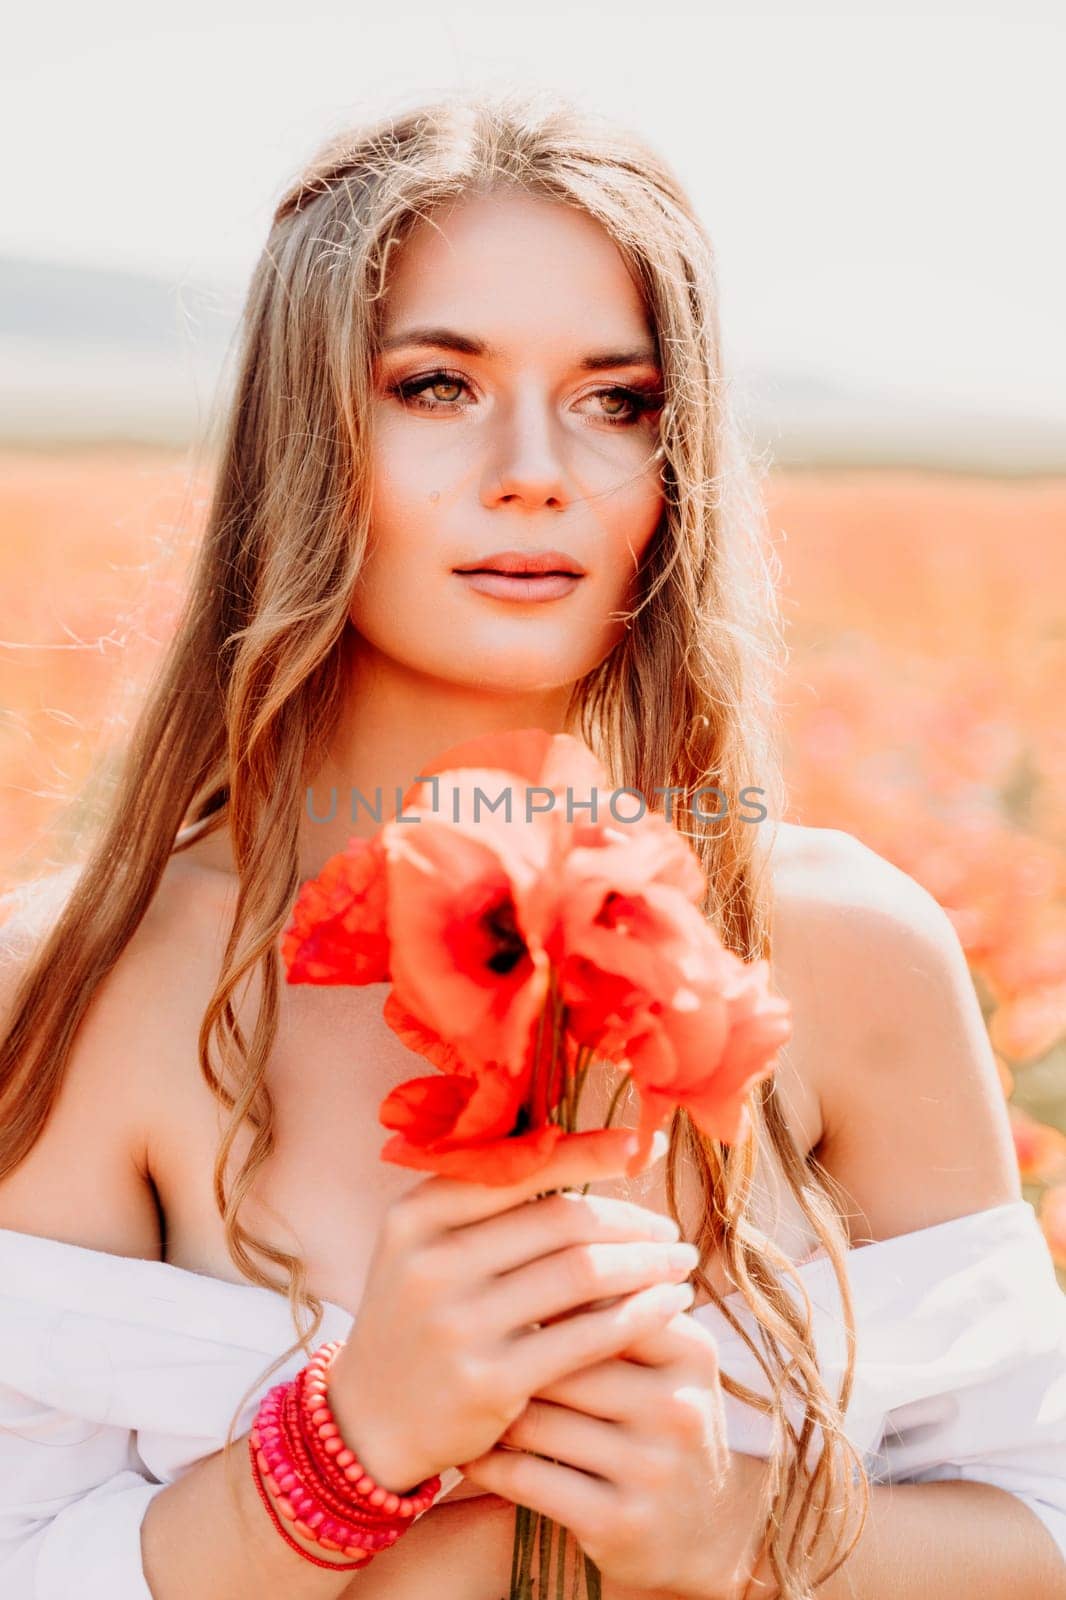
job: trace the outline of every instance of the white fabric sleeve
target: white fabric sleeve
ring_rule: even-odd
[[[1066,1568],[1066,1297],[1059,1288],[1049,1252],[1033,1212],[1026,1205],[1021,1227],[1005,1234],[994,1250],[962,1266],[944,1280],[945,1295],[938,1297],[934,1285],[916,1304],[903,1342],[914,1355],[905,1398],[887,1412],[880,1447],[868,1465],[873,1481],[920,1483],[952,1479],[981,1481],[1009,1491],[1025,1502],[1054,1538]]]
[[[91,1422],[31,1399],[9,1386],[0,1385],[0,1595],[9,1600],[153,1600],[142,1565],[141,1525],[150,1501],[168,1484],[154,1480],[144,1469],[130,1429]],[[436,1500],[444,1497],[464,1476],[451,1467],[441,1474],[442,1482]]]
[[[137,1457],[130,1430],[85,1421],[31,1399],[8,1386],[0,1385],[0,1594],[18,1600],[153,1600],[142,1569],[140,1527],[150,1500],[165,1487],[131,1464]]]

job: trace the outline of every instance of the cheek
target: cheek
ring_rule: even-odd
[[[658,469],[629,485],[624,501],[618,505],[609,530],[613,564],[621,582],[634,574],[648,550],[662,519],[665,505]]]
[[[419,448],[415,430],[386,424],[378,426],[371,453],[371,495],[372,527],[402,520],[400,513],[419,503],[425,508],[430,507],[429,494],[437,485],[432,481],[435,473],[439,478],[439,466],[435,465],[432,453],[425,448]]]
[[[458,424],[399,413],[390,401],[375,412],[370,448],[371,526],[394,531],[414,524],[426,537],[434,536],[436,519],[444,505],[469,495],[476,482],[476,463],[471,454],[471,431]]]
[[[377,478],[370,502],[369,538],[359,576],[349,606],[350,621],[370,639],[380,643],[379,636],[390,629],[392,615],[409,613],[414,582],[420,569],[411,529],[416,522],[410,503],[382,478]]]
[[[369,583],[405,587],[423,580],[435,552],[443,552],[445,535],[441,524],[441,508],[445,503],[442,475],[425,452],[414,448],[410,438],[395,430],[378,441],[373,452],[370,494],[369,541],[364,569]]]

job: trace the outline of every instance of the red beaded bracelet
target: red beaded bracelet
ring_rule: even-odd
[[[369,1552],[365,1553],[362,1559],[344,1563],[338,1563],[318,1558],[308,1551],[289,1535],[278,1516],[261,1479],[256,1457],[256,1447],[250,1437],[249,1444],[252,1475],[261,1499],[275,1527],[287,1544],[306,1560],[320,1567],[338,1571],[350,1571],[364,1568],[373,1558],[373,1554]]]
[[[440,1475],[434,1475],[402,1494],[378,1486],[346,1446],[328,1403],[327,1388],[330,1366],[342,1347],[338,1340],[321,1346],[299,1377],[298,1391],[301,1399],[307,1444],[321,1472],[334,1478],[346,1498],[353,1494],[372,1511],[387,1518],[414,1518],[431,1505],[441,1487]]]
[[[264,1402],[257,1428],[262,1446],[257,1453],[257,1463],[268,1487],[275,1497],[278,1512],[306,1538],[327,1548],[354,1555],[368,1549],[374,1553],[388,1542],[385,1536],[392,1521],[379,1518],[375,1526],[364,1513],[357,1526],[347,1516],[335,1517],[322,1499],[317,1473],[314,1468],[304,1476],[297,1467],[285,1418],[286,1402],[291,1393],[291,1385],[280,1385]]]
[[[363,1548],[377,1550],[395,1542],[405,1528],[375,1512],[353,1505],[350,1495],[343,1490],[337,1492],[308,1450],[301,1430],[297,1394],[291,1386],[282,1399],[282,1423],[293,1458],[295,1470],[301,1482],[314,1484],[319,1509],[324,1515],[318,1520],[318,1512],[311,1513],[307,1524],[313,1539],[324,1535],[340,1545],[356,1544]],[[332,1520],[336,1523],[336,1530],[326,1525]]]
[[[412,1525],[415,1517],[431,1505],[442,1485],[439,1475],[431,1476],[405,1496],[383,1488],[370,1477],[345,1443],[325,1396],[329,1367],[342,1345],[338,1340],[322,1346],[291,1382],[274,1386],[263,1398],[248,1440],[255,1484],[276,1526],[293,1549],[314,1563],[341,1571],[364,1567],[379,1550],[389,1547]],[[278,1513],[311,1543],[357,1558],[351,1566],[318,1559],[292,1539],[281,1524]],[[275,1496],[276,1511],[267,1494],[267,1488]]]
[[[306,1371],[297,1377],[289,1404],[295,1415],[294,1454],[302,1449],[310,1459],[314,1477],[324,1485],[324,1497],[328,1493],[348,1508],[353,1520],[367,1522],[372,1528],[395,1525],[403,1530],[432,1503],[440,1485],[440,1477],[427,1480],[425,1486],[408,1496],[385,1490],[372,1479],[338,1434],[330,1434],[330,1422],[320,1420],[324,1409],[317,1394],[306,1398]]]
[[[295,1387],[290,1387],[282,1401],[282,1421],[287,1441],[293,1457],[294,1466],[301,1482],[314,1482],[316,1495],[327,1514],[369,1527],[381,1527],[381,1517],[354,1508],[349,1497],[319,1470],[308,1449],[300,1423],[298,1396]]]
[[[301,1476],[315,1481],[321,1503],[335,1514],[378,1531],[391,1521],[380,1508],[364,1505],[352,1480],[345,1477],[335,1455],[318,1455],[315,1450],[317,1437],[307,1415],[301,1396],[306,1369],[298,1375],[285,1399],[283,1418],[297,1469]],[[362,1468],[350,1451],[352,1466],[358,1477],[363,1476]]]

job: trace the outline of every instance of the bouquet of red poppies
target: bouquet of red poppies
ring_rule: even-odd
[[[596,1062],[622,1069],[639,1093],[638,1145],[630,1170],[640,1171],[657,1131],[682,1105],[703,1134],[727,1144],[745,1137],[749,1090],[774,1071],[776,1052],[790,1035],[789,1006],[770,992],[767,961],[745,962],[727,949],[699,909],[707,884],[695,852],[663,814],[646,811],[633,821],[618,819],[606,775],[589,749],[572,736],[527,729],[477,738],[444,752],[419,775],[396,816],[369,839],[354,838],[300,889],[281,947],[289,983],[391,984],[382,1016],[402,1041],[436,1070],[395,1086],[379,1107],[380,1122],[394,1134],[382,1147],[383,1160],[472,1182],[509,1185],[545,1166],[560,1138],[577,1139],[581,1089]],[[549,1520],[519,1506],[511,1600],[530,1600],[533,1545],[551,1552]],[[585,1575],[591,1600],[599,1594],[598,1573],[586,1558]]]

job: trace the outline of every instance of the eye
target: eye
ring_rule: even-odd
[[[646,415],[661,410],[662,392],[659,383],[650,382],[644,385],[614,385],[594,391],[582,399],[604,400],[621,409],[615,410],[600,410],[594,415],[584,415],[583,420],[593,423],[603,422],[611,426],[633,426]],[[386,391],[406,404],[413,404],[428,412],[462,411],[468,407],[458,404],[459,394],[443,395],[431,400],[425,391],[444,389],[472,392],[468,381],[460,375],[444,369],[438,370],[390,385]]]
[[[433,388],[456,389],[470,391],[470,385],[459,375],[442,370],[438,370],[423,376],[402,381],[389,387],[388,393],[408,403],[412,402],[426,411],[453,410],[465,409],[455,405],[455,396],[446,396],[436,401],[426,398],[424,391]]]
[[[661,408],[662,397],[658,385],[650,384],[646,386],[613,386],[595,391],[590,395],[585,397],[597,400],[607,399],[613,402],[621,402],[622,411],[601,411],[599,415],[588,420],[606,422],[611,425],[620,426],[632,425],[640,421],[642,417]]]

